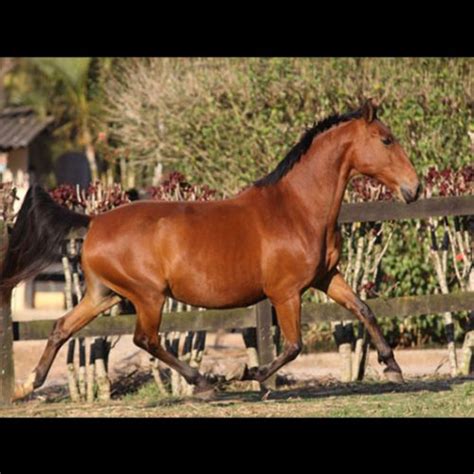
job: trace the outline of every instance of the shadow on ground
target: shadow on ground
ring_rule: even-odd
[[[440,378],[427,380],[419,379],[413,379],[401,384],[397,384],[389,382],[375,381],[344,383],[332,380],[328,381],[314,381],[306,383],[279,386],[277,391],[248,392],[244,391],[234,392],[219,392],[217,400],[213,403],[218,403],[229,399],[252,402],[259,401],[263,399],[270,400],[278,400],[283,401],[289,399],[315,399],[340,396],[343,397],[354,395],[377,395],[393,393],[413,393],[426,391],[431,392],[435,392],[450,391],[454,385],[469,383],[474,381],[474,377],[459,377],[455,378]]]
[[[331,378],[321,379],[305,382],[298,382],[287,377],[279,376],[277,380],[278,390],[250,391],[245,383],[233,383],[222,387],[217,392],[215,400],[205,403],[229,405],[235,403],[256,402],[264,400],[269,401],[273,400],[278,401],[301,399],[319,399],[333,397],[345,397],[355,395],[377,395],[395,393],[438,392],[449,391],[456,385],[474,382],[474,376],[450,378],[451,377],[423,378],[410,379],[403,384],[397,384],[376,380],[371,380],[360,382],[343,383]],[[152,382],[153,378],[149,373],[136,371],[118,379],[111,385],[112,399],[118,400],[136,393],[144,386]],[[47,403],[56,403],[68,399],[68,390],[66,386],[54,386],[37,391],[26,400],[40,400]],[[161,406],[166,405],[176,405],[190,401],[190,399],[170,397],[148,401],[147,405]],[[200,402],[196,398],[192,402]]]

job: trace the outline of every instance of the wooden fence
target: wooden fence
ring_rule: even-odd
[[[228,329],[256,327],[259,356],[259,363],[263,365],[271,361],[273,357],[271,329],[273,317],[271,305],[266,300],[253,307],[224,310],[192,311],[179,313],[164,313],[162,328],[163,332],[176,331],[182,332],[189,331]],[[408,205],[397,202],[379,202],[343,204],[339,219],[340,224],[356,222],[377,222],[391,220],[421,219],[431,217],[454,216],[474,216],[474,196],[435,198],[418,201]],[[41,321],[11,322],[10,305],[9,300],[0,300],[0,403],[9,403],[14,380],[13,365],[12,340],[47,339],[55,321]],[[474,310],[474,292],[371,299],[369,303],[377,316],[388,317],[428,314],[469,310]],[[135,326],[134,315],[128,314],[114,317],[99,317],[78,333],[84,337],[132,334]],[[302,314],[302,323],[353,319],[352,314],[342,307],[333,303],[308,303],[303,305]]]

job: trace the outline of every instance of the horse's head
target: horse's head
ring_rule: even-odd
[[[421,185],[413,165],[402,147],[393,135],[388,127],[376,117],[376,106],[369,100],[361,107],[362,117],[354,121],[356,137],[353,141],[350,155],[352,171],[352,175],[360,173],[377,179],[385,185],[399,197],[407,203],[414,201],[418,198],[421,190]]]

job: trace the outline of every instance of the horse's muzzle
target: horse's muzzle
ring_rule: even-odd
[[[406,203],[408,204],[417,200],[419,197],[421,193],[422,188],[421,183],[418,182],[415,188],[410,188],[406,186],[401,186],[401,193]]]

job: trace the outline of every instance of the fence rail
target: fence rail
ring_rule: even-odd
[[[394,201],[384,201],[353,203],[346,203],[342,205],[338,220],[339,224],[357,222],[376,222],[392,220],[421,219],[431,217],[454,216],[474,216],[474,196],[456,196],[454,197],[441,197],[426,199],[421,199],[410,204]]]
[[[378,317],[402,317],[410,315],[418,315],[469,310],[474,309],[474,292],[461,292],[452,294],[441,294],[371,299],[366,301]],[[195,311],[164,313],[161,328],[163,332],[177,332],[226,329],[257,327],[257,307],[218,310]],[[114,317],[99,317],[79,332],[77,336],[92,337],[133,334],[135,325],[135,314],[126,314]],[[302,309],[302,324],[325,321],[333,321],[353,319],[353,315],[348,310],[334,303],[304,303]],[[39,340],[48,338],[55,320],[44,320],[40,321],[13,322],[14,340]],[[267,327],[272,322],[268,322],[260,326]]]

